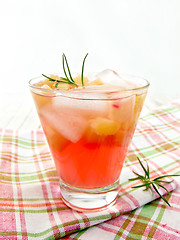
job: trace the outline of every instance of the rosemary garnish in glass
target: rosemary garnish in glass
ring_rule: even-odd
[[[50,81],[56,82],[55,86],[57,89],[58,84],[61,83],[69,84],[74,85],[77,87],[79,87],[79,86],[74,80],[72,77],[68,63],[67,59],[64,53],[63,52],[62,58],[63,72],[64,70],[65,77],[60,77],[61,80],[57,80],[47,76],[43,74],[41,75],[45,77]],[[88,52],[84,58],[82,66],[81,78],[82,86],[84,86],[83,76],[84,72],[84,66],[86,58],[88,54]],[[67,67],[67,71],[66,73],[66,69]],[[66,64],[66,68],[65,66]]]
[[[148,190],[149,189],[153,192],[153,188],[159,196],[170,206],[169,202],[162,196],[158,190],[160,187],[164,189],[169,193],[169,192],[166,187],[163,186],[162,183],[169,183],[173,182],[171,181],[160,180],[167,177],[178,176],[180,176],[180,175],[176,174],[168,175],[164,175],[156,178],[152,180],[150,179],[150,175],[149,166],[147,162],[147,170],[144,166],[139,158],[137,157],[138,160],[141,166],[144,171],[144,176],[137,173],[133,171],[134,174],[138,177],[129,179],[129,181],[133,181],[140,180],[144,183],[143,184],[132,187],[132,188],[136,189],[138,188],[145,187],[144,191]]]

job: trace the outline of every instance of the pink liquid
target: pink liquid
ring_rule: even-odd
[[[40,95],[33,92],[33,96],[45,134],[53,157],[56,165],[56,168],[60,177],[65,183],[78,188],[98,188],[107,186],[113,184],[119,178],[128,149],[131,140],[134,132],[138,117],[142,107],[145,96],[145,94],[141,95],[134,95],[134,97],[124,101],[122,99],[108,103],[108,109],[107,118],[113,118],[115,122],[118,122],[119,126],[118,130],[111,135],[105,127],[97,131],[105,131],[104,135],[100,132],[101,134],[97,133],[88,123],[80,138],[76,141],[73,141],[64,136],[64,130],[62,126],[62,134],[60,133],[58,124],[62,124],[60,120],[58,123],[59,112],[64,110],[60,107],[55,109],[51,101],[56,101],[52,97]],[[70,117],[67,110],[62,117],[66,123],[66,119]],[[49,120],[49,115],[55,114],[54,122]],[[96,121],[98,114],[93,117]],[[69,114],[71,114],[72,110],[69,110]],[[87,122],[90,121],[87,117]]]

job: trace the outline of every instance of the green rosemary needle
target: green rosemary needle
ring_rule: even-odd
[[[68,78],[68,81],[78,86],[73,79],[71,75],[71,74],[67,60],[67,59],[64,53],[63,52],[62,59],[64,73],[66,77],[67,80]],[[64,62],[65,64],[66,62],[66,66],[69,74],[69,79],[66,72]],[[64,61],[65,59],[65,62]]]
[[[136,189],[140,188],[145,187],[144,191],[150,189],[152,192],[153,194],[153,188],[159,196],[170,206],[169,202],[162,196],[158,190],[160,187],[166,190],[167,193],[169,193],[169,192],[166,187],[163,186],[162,183],[169,183],[173,182],[171,181],[160,180],[167,177],[178,176],[180,176],[179,174],[165,175],[158,177],[157,177],[152,180],[150,179],[150,175],[149,166],[147,162],[147,170],[144,166],[139,158],[137,157],[138,160],[145,174],[143,175],[141,175],[133,171],[133,172],[137,177],[129,179],[129,181],[133,181],[140,180],[144,183],[143,184],[132,187],[132,188]]]
[[[49,77],[43,74],[41,75],[43,76],[50,80],[51,81],[53,81],[59,83],[65,83],[68,84],[66,83],[70,84],[74,84],[72,83],[67,82],[69,81],[65,78],[61,78],[62,80],[57,80]],[[65,81],[62,81],[63,79]]]
[[[83,76],[84,70],[84,64],[86,59],[88,55],[88,52],[84,58],[82,66],[82,72],[81,76],[82,86],[84,86]]]

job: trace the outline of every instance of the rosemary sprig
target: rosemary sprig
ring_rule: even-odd
[[[158,190],[160,187],[166,190],[167,193],[169,193],[169,192],[166,187],[163,186],[162,183],[169,183],[173,182],[171,181],[160,180],[167,177],[178,176],[180,176],[180,175],[176,174],[168,175],[164,175],[156,178],[152,180],[150,178],[150,172],[148,163],[146,161],[147,166],[147,170],[144,166],[139,158],[137,157],[138,160],[145,174],[143,175],[141,175],[133,171],[133,172],[137,177],[129,179],[129,181],[133,181],[140,180],[144,183],[143,184],[132,187],[132,188],[136,189],[138,188],[145,187],[144,191],[150,189],[152,192],[153,194],[153,188],[159,196],[170,206],[169,202],[162,196]]]
[[[57,89],[58,84],[61,83],[71,84],[77,86],[75,87],[79,87],[79,86],[74,80],[72,77],[68,63],[67,59],[64,53],[62,55],[62,61],[63,69],[65,76],[66,77],[60,77],[61,80],[57,80],[47,76],[43,74],[41,75],[45,77],[50,81],[52,81],[56,82],[55,86]],[[84,86],[83,74],[84,72],[84,65],[86,58],[88,54],[88,52],[84,58],[82,66],[82,74],[81,76],[82,86]],[[66,68],[67,68],[68,73],[66,72]],[[66,66],[65,68],[65,64]]]

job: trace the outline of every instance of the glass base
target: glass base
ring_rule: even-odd
[[[119,180],[114,183],[111,185],[101,188],[90,189],[86,189],[76,188],[69,185],[68,185],[61,180],[60,179],[60,183],[62,198],[66,205],[75,210],[80,211],[95,211],[104,210],[109,207],[113,205],[116,201],[118,193],[119,187]]]

